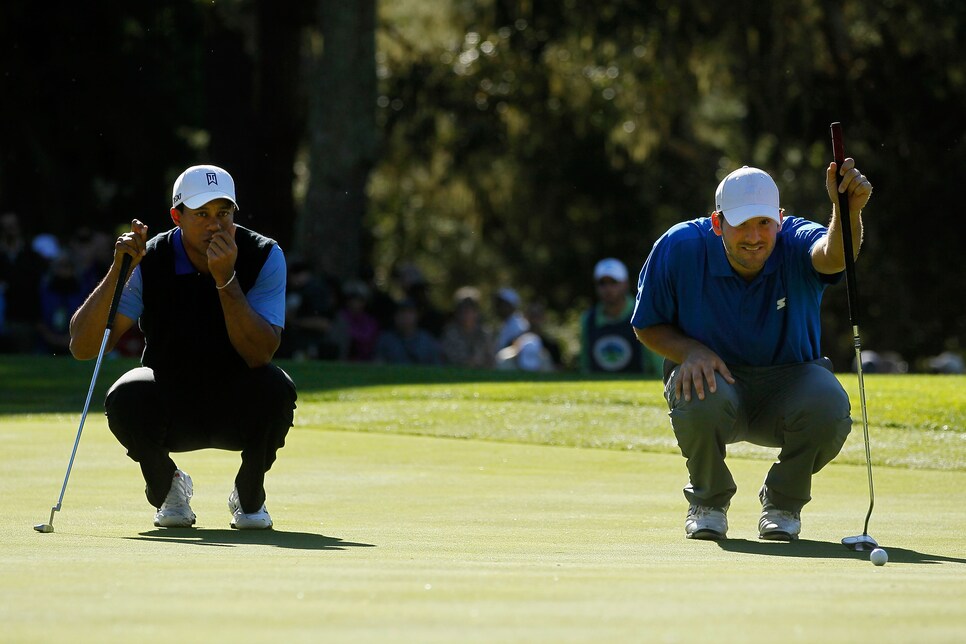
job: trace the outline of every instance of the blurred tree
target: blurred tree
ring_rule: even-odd
[[[654,239],[672,223],[708,213],[717,179],[741,164],[762,166],[776,176],[787,212],[825,222],[830,209],[822,187],[830,121],[844,122],[847,150],[876,184],[858,271],[864,345],[901,351],[908,359],[966,347],[966,278],[948,211],[959,199],[955,170],[966,165],[966,143],[958,114],[966,100],[966,5],[948,0],[800,0],[785,3],[597,0],[367,0],[361,3],[172,0],[161,4],[104,0],[79,11],[56,11],[41,3],[2,3],[0,11],[0,208],[21,211],[29,233],[51,231],[66,239],[82,224],[108,229],[138,216],[158,232],[171,225],[166,208],[172,179],[187,165],[213,161],[231,170],[239,182],[240,221],[274,236],[327,272],[347,277],[368,260],[383,277],[402,261],[416,261],[435,285],[440,305],[458,284],[515,285],[527,297],[541,297],[561,317],[587,305],[593,293],[588,273],[596,260],[608,254],[640,267]],[[827,294],[825,343],[839,368],[851,361],[844,287]]]
[[[371,169],[375,162],[377,135],[374,120],[376,89],[375,64],[375,0],[367,0],[344,4],[319,0],[318,5],[319,24],[321,29],[322,51],[309,78],[311,101],[308,142],[310,175],[308,189],[298,229],[298,250],[312,265],[328,274],[343,279],[357,276],[362,263],[362,224],[366,206],[365,189]]]
[[[369,227],[374,235],[375,255],[385,266],[404,259],[419,261],[446,294],[459,283],[516,284],[527,296],[545,297],[558,312],[585,304],[590,295],[589,269],[600,256],[613,255],[639,267],[655,238],[672,223],[708,213],[717,180],[744,163],[765,168],[777,178],[787,212],[825,223],[831,210],[824,189],[824,169],[831,158],[828,124],[837,119],[845,124],[847,150],[876,184],[859,271],[864,336],[869,347],[898,350],[910,357],[966,344],[966,312],[962,306],[937,310],[932,301],[963,301],[965,289],[961,264],[951,265],[945,257],[956,256],[956,236],[922,230],[911,253],[909,227],[923,207],[938,208],[956,199],[956,185],[931,172],[915,173],[915,191],[906,176],[912,167],[959,167],[965,159],[961,122],[941,115],[957,113],[964,100],[963,7],[943,0],[922,3],[813,0],[792,3],[665,1],[647,3],[526,0],[429,4],[398,1],[389,4],[379,38],[380,114],[387,147],[370,185]],[[851,363],[851,347],[844,288],[830,289],[825,310],[825,345],[840,369]]]
[[[171,222],[167,215],[173,166],[186,157],[196,141],[193,115],[200,105],[197,50],[185,44],[201,39],[201,23],[193,19],[196,9],[193,2],[177,0],[158,8],[152,4],[109,1],[91,4],[82,11],[56,10],[39,3],[4,3],[0,9],[0,198],[4,208],[21,211],[30,232],[51,232],[66,240],[79,226],[111,227],[137,216],[157,230]]]

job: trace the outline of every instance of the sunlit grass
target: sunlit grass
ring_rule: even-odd
[[[679,453],[669,426],[661,384],[655,380],[582,378],[574,374],[531,376],[515,373],[434,368],[408,368],[316,362],[283,363],[300,388],[296,426],[335,430],[374,432],[667,453]],[[873,463],[916,468],[966,470],[966,396],[961,395],[966,379],[960,376],[868,375],[865,380]],[[80,414],[94,364],[51,358],[18,358],[0,361],[0,376],[5,384],[0,395],[0,412]],[[860,464],[865,460],[857,382],[854,374],[838,374],[853,403],[853,432],[837,462]],[[99,379],[94,403],[99,411],[104,391],[117,376],[135,363],[128,361],[106,361]],[[774,459],[775,450],[740,444],[728,448],[733,456]]]

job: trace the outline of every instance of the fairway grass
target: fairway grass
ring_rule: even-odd
[[[511,642],[629,641],[638,642],[962,642],[966,632],[966,518],[961,506],[966,471],[877,467],[877,504],[869,532],[890,552],[890,563],[879,569],[839,544],[841,537],[860,533],[868,501],[865,467],[835,463],[815,478],[814,500],[803,513],[803,541],[790,544],[757,541],[758,489],[768,464],[758,459],[730,459],[740,489],[730,511],[731,539],[720,543],[687,541],[683,536],[685,468],[680,455],[353,431],[349,419],[336,431],[341,411],[308,403],[297,423],[266,482],[275,531],[230,531],[226,500],[238,462],[238,454],[211,450],[180,455],[177,462],[194,477],[196,529],[155,529],[137,466],[126,458],[98,412],[89,416],[62,512],[55,515],[55,534],[39,534],[30,527],[46,521],[58,494],[76,430],[77,414],[25,414],[2,417],[0,501],[0,640],[14,642],[159,642],[168,640],[229,642]]]

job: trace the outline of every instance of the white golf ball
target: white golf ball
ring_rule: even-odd
[[[871,551],[870,556],[870,560],[874,565],[878,566],[882,566],[886,564],[888,560],[888,555],[887,551],[881,548],[876,548]]]

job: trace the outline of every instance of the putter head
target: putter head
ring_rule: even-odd
[[[39,524],[34,526],[35,530],[41,533],[50,533],[54,532],[54,527],[50,524]]]
[[[870,536],[866,534],[861,535],[842,538],[842,544],[849,549],[860,552],[873,550],[878,547],[878,543]]]

